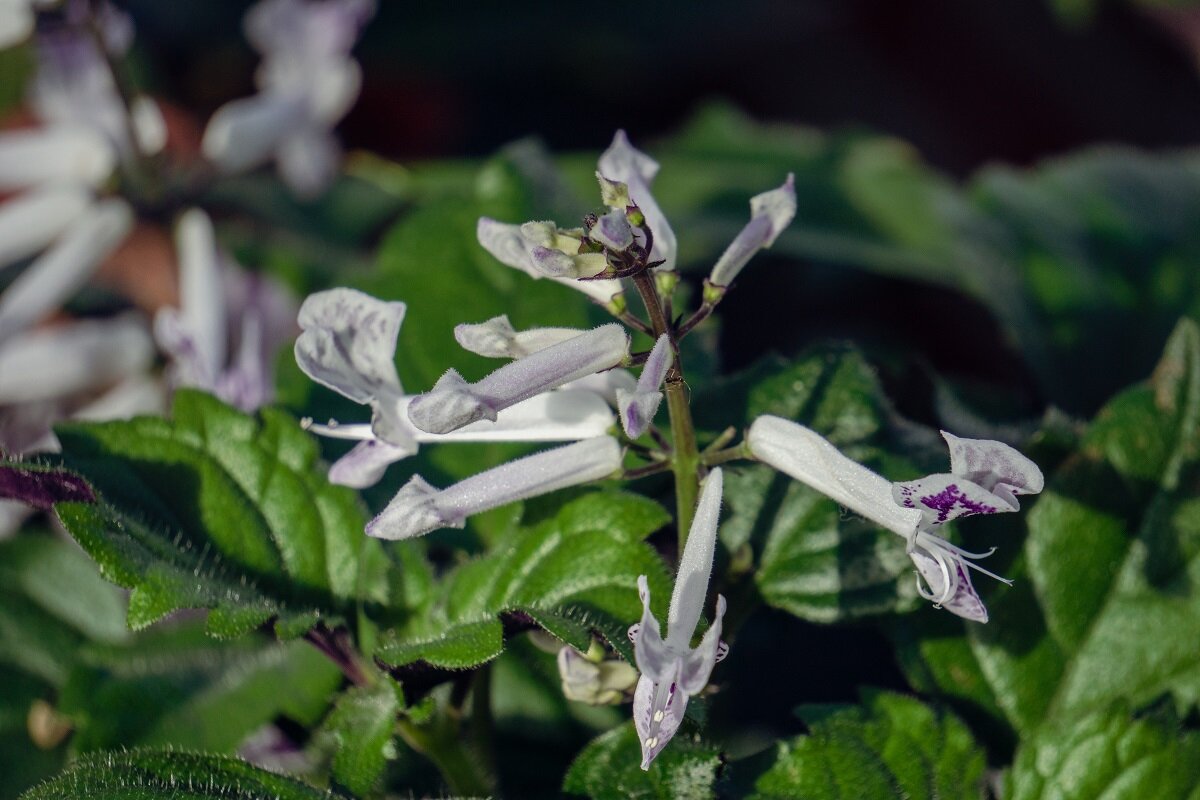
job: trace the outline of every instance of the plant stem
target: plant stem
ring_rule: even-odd
[[[699,492],[699,469],[701,465],[683,372],[680,364],[678,344],[675,332],[667,317],[653,277],[646,271],[633,276],[633,281],[646,308],[656,337],[667,334],[675,358],[666,377],[664,386],[673,440],[672,464],[675,480],[679,553],[683,552]]]
[[[702,461],[705,466],[710,467],[725,463],[729,461],[748,458],[749,455],[744,444],[740,444],[730,448],[707,451],[702,455]]]
[[[444,718],[437,719],[427,725],[418,725],[407,719],[399,718],[396,725],[397,732],[409,747],[427,757],[436,765],[452,794],[460,796],[488,797],[494,794],[494,779],[477,757],[460,738],[456,725]]]

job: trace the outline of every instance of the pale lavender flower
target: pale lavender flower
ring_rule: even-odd
[[[553,327],[536,328],[519,332],[515,330],[506,315],[500,315],[482,323],[457,325],[454,330],[455,339],[465,350],[485,357],[518,359],[580,335],[584,330],[571,328]]]
[[[34,31],[35,17],[37,8],[49,5],[43,0],[0,0],[0,50],[20,43],[27,39]]]
[[[610,250],[621,252],[626,250],[635,243],[634,232],[624,209],[615,209],[597,219],[596,223],[589,232],[589,237]]]
[[[638,588],[643,610],[641,621],[629,628],[629,635],[634,644],[636,665],[641,673],[634,695],[633,718],[641,745],[642,769],[646,770],[674,735],[682,721],[689,698],[701,692],[707,684],[713,667],[726,656],[729,648],[720,639],[726,604],[724,596],[717,595],[714,618],[698,645],[692,649],[691,640],[700,619],[712,570],[723,485],[722,470],[716,467],[706,478],[680,562],[668,610],[666,639],[662,637],[659,623],[650,610],[650,597],[646,575],[638,578]]]
[[[273,393],[273,362],[278,349],[292,337],[295,302],[284,288],[265,278],[247,275],[218,249],[209,217],[197,208],[182,214],[176,229],[176,245],[180,276],[180,308],[161,308],[155,320],[155,335],[160,347],[172,358],[172,380],[175,385],[204,389],[245,411],[253,411],[271,401]]]
[[[453,369],[448,370],[428,393],[415,397],[408,407],[408,417],[416,427],[430,433],[448,433],[478,420],[495,420],[498,412],[533,396],[594,373],[619,365],[628,357],[629,337],[619,324],[611,323],[570,338],[501,367],[475,383],[468,383]]]
[[[792,222],[796,212],[796,198],[793,175],[789,174],[782,187],[754,196],[750,201],[751,220],[725,250],[712,269],[709,279],[710,284],[723,288],[730,285],[744,266],[759,250],[771,247],[784,228]]]
[[[610,309],[619,302],[624,290],[619,279],[597,279],[579,280],[549,273],[551,256],[541,253],[541,262],[535,262],[534,251],[538,248],[549,249],[537,242],[546,240],[539,233],[536,240],[528,238],[523,231],[527,226],[500,222],[482,216],[477,223],[477,239],[484,248],[506,266],[521,270],[534,279],[548,278],[583,293],[596,302]]]
[[[656,268],[661,271],[674,270],[677,254],[677,243],[675,235],[662,211],[651,193],[650,187],[659,169],[657,162],[632,146],[623,130],[617,130],[610,147],[598,158],[598,173],[610,182],[619,182],[626,185],[629,199],[640,209],[653,236],[653,245],[650,255],[651,260],[664,262]]]
[[[332,180],[340,159],[340,146],[331,131],[356,100],[361,82],[361,70],[349,54],[361,30],[374,11],[374,0],[263,0],[245,16],[246,36],[264,58],[256,77],[260,94],[226,104],[215,113],[205,132],[202,144],[203,153],[224,172],[242,172],[274,159],[285,182],[302,197],[317,194]]]
[[[579,484],[603,479],[618,474],[622,465],[622,451],[616,440],[605,436],[585,440],[518,459],[480,473],[441,490],[434,488],[419,476],[414,476],[397,494],[385,509],[368,523],[366,531],[370,536],[391,540],[412,538],[445,527],[461,528],[469,516],[514,502]]]
[[[970,553],[932,532],[945,521],[970,514],[1018,511],[1017,494],[1036,494],[1043,489],[1043,475],[1036,465],[1011,447],[994,441],[961,439],[943,432],[951,450],[951,473],[895,484],[841,454],[833,445],[812,430],[778,417],[761,416],[752,424],[747,439],[752,455],[906,539],[908,552],[925,584],[918,580],[918,591],[923,597],[963,618],[986,623],[987,611],[971,583],[968,567],[1010,584],[972,561],[995,552]]]
[[[668,335],[664,333],[657,340],[649,355],[634,391],[616,389],[616,395],[622,426],[629,437],[635,439],[642,435],[651,424],[663,398],[661,387],[673,362],[674,355]]]
[[[387,303],[351,289],[337,289],[310,295],[300,310],[300,324],[303,330],[295,345],[297,363],[309,377],[354,401],[372,407],[371,425],[316,425],[306,420],[306,428],[321,435],[358,441],[358,445],[331,467],[330,481],[360,488],[376,483],[390,464],[416,453],[421,443],[509,441],[518,442],[567,441],[601,436],[613,423],[613,416],[599,396],[587,391],[564,391],[536,395],[499,412],[493,421],[481,421],[444,435],[428,433],[409,422],[408,410],[415,397],[404,394],[394,364],[396,340],[405,310],[404,303]]]

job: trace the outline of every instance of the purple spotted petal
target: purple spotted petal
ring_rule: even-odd
[[[998,441],[961,438],[942,430],[942,435],[949,446],[951,462],[951,473],[963,477],[1003,498],[1012,505],[1014,510],[1020,507],[1015,495],[1038,494],[1044,487],[1044,477],[1037,465],[1014,448]]]
[[[913,481],[894,483],[892,487],[893,498],[901,507],[920,510],[922,515],[922,527],[939,525],[959,517],[972,515],[1016,511],[1018,506],[966,479],[952,474],[937,474]]]
[[[684,716],[689,696],[680,689],[675,678],[657,683],[644,674],[639,679],[635,692],[633,710],[635,728],[638,734],[642,753],[642,770],[648,770],[651,763],[676,733]],[[677,677],[681,668],[681,662],[675,660],[673,673]]]

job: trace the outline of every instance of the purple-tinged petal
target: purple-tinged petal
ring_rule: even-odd
[[[540,279],[548,277],[534,267],[526,238],[521,235],[522,225],[502,223],[482,216],[477,223],[477,239],[482,246],[503,264],[522,271],[533,279]],[[556,282],[560,283],[584,294],[597,303],[608,306],[624,291],[619,279],[602,279],[578,280],[571,278],[551,278]]]
[[[598,170],[605,179],[625,183],[632,201],[642,212],[653,235],[653,246],[650,256],[652,260],[664,262],[657,269],[663,271],[673,270],[675,266],[677,247],[676,237],[665,216],[651,193],[650,186],[658,170],[658,163],[632,146],[623,130],[618,130],[610,146],[599,158]]]
[[[892,499],[892,483],[842,454],[829,442],[811,429],[775,416],[764,415],[757,418],[751,426],[747,438],[751,452],[755,457],[824,494],[841,505],[906,538],[914,534],[922,516],[915,511],[902,508]]]
[[[368,523],[366,531],[370,536],[387,539],[402,539],[415,537],[443,527],[462,527],[468,516],[570,486],[606,478],[620,470],[622,460],[621,447],[611,437],[597,437],[522,458],[485,471],[439,491],[417,476],[409,481],[382,512]]]
[[[726,601],[722,595],[718,594],[713,621],[696,648],[688,653],[684,661],[680,679],[680,688],[689,695],[696,695],[707,685],[713,668],[719,659],[723,659],[729,650],[726,645],[722,651],[723,644],[720,639],[724,614],[726,610]]]
[[[46,248],[86,211],[92,202],[91,193],[79,185],[55,183],[39,187],[23,193],[0,204],[0,267],[19,261]]]
[[[332,465],[329,472],[329,481],[334,484],[358,489],[362,489],[372,486],[380,481],[389,465],[415,454],[417,450],[416,446],[408,448],[394,446],[380,439],[369,439],[361,442]]]
[[[623,429],[630,438],[636,438],[642,435],[651,424],[663,397],[660,389],[673,362],[674,355],[668,335],[664,333],[657,340],[649,355],[633,392],[620,389],[615,391]]]
[[[635,661],[640,672],[656,681],[663,680],[669,677],[665,671],[672,665],[674,657],[663,640],[659,624],[650,609],[650,595],[646,575],[641,575],[637,581],[639,596],[643,606],[643,614],[639,623],[630,627],[630,635],[634,645]]]
[[[1006,444],[997,441],[961,438],[942,430],[942,435],[949,446],[951,462],[951,473],[965,478],[1009,502],[1015,511],[1020,507],[1015,495],[1038,494],[1044,487],[1044,477],[1038,466],[1020,452]]]
[[[701,615],[712,569],[723,488],[723,471],[719,467],[713,469],[704,482],[684,549],[681,557],[668,612],[668,645],[677,652],[683,652],[689,648],[691,639]]]
[[[72,224],[57,242],[24,270],[0,296],[0,342],[41,319],[68,299],[82,286],[93,271],[123,240],[133,224],[133,213],[123,200],[111,199],[97,202]]]
[[[969,574],[961,559],[952,553],[940,549],[940,560],[922,546],[916,546],[909,555],[929,590],[917,584],[921,594],[936,605],[968,620],[984,623],[988,622],[988,613],[972,584]]]
[[[634,242],[634,235],[624,209],[618,209],[610,212],[600,217],[589,233],[590,238],[613,251],[626,251]]]
[[[1015,511],[1017,506],[1005,499],[964,478],[949,474],[938,474],[912,481],[894,483],[892,489],[894,502],[903,508],[920,510],[922,517],[922,527],[937,526],[959,517],[971,515]]]
[[[454,330],[455,339],[464,349],[481,356],[496,358],[521,358],[579,335],[585,331],[579,329],[555,327],[536,328],[520,332],[515,331],[506,315],[500,315],[482,323],[457,325]]]
[[[793,174],[789,174],[784,184],[777,189],[755,196],[751,201],[751,220],[722,254],[710,274],[709,282],[715,286],[728,287],[746,264],[759,250],[770,247],[782,231],[794,218],[796,210],[796,199]]]
[[[622,391],[629,392],[636,392],[637,380],[630,371],[622,368],[615,368],[584,377],[563,385],[562,389],[580,390],[595,393],[604,399],[610,406],[618,407],[618,392]]]
[[[613,323],[583,333],[499,368],[474,384],[468,384],[455,370],[448,370],[429,393],[415,397],[408,406],[408,417],[417,428],[430,433],[448,433],[480,419],[494,420],[497,412],[528,398],[620,363],[628,356],[629,337],[620,325]]]
[[[295,344],[295,355],[299,366],[310,378],[356,402],[366,404],[378,395],[400,394],[401,390],[394,363],[396,340],[406,309],[402,302],[385,302],[358,291],[344,288],[319,292],[308,297],[301,306],[298,319],[303,332]]]
[[[337,139],[329,130],[322,127],[309,127],[294,133],[280,143],[276,155],[280,176],[294,194],[301,198],[313,198],[325,190],[335,178],[342,159],[342,149]]]

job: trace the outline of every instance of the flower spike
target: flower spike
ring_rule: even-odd
[[[624,130],[617,130],[610,146],[599,158],[598,171],[608,183],[619,182],[626,185],[629,198],[640,209],[653,236],[653,247],[650,255],[651,261],[661,261],[658,271],[674,271],[677,253],[677,243],[675,235],[662,211],[649,190],[659,168],[659,164],[647,155],[632,146]]]
[[[569,382],[618,365],[628,356],[629,338],[620,325],[611,323],[583,333],[499,368],[474,384],[468,383],[453,369],[447,371],[430,392],[414,398],[408,407],[408,417],[417,428],[430,433],[448,433],[478,420],[495,420],[498,412],[521,401]]]
[[[716,468],[706,479],[680,563],[668,611],[668,633],[664,640],[658,622],[650,610],[650,595],[646,576],[639,576],[638,588],[643,607],[642,620],[628,631],[634,646],[636,663],[641,674],[635,691],[633,713],[642,751],[642,769],[646,770],[677,731],[690,697],[700,693],[707,684],[714,665],[724,658],[729,648],[720,640],[726,601],[718,594],[713,621],[696,648],[690,648],[691,639],[700,618],[712,569],[723,484],[721,468]]]
[[[631,439],[635,439],[642,435],[650,425],[663,398],[660,388],[673,362],[673,354],[668,335],[664,333],[659,337],[650,353],[634,391],[617,388],[616,394],[622,427]]]
[[[622,450],[614,438],[602,436],[524,457],[485,471],[441,490],[434,488],[419,476],[414,476],[398,493],[384,510],[367,524],[366,533],[371,536],[391,540],[413,538],[444,527],[462,528],[468,516],[570,486],[606,478],[621,470]]]
[[[907,551],[918,572],[918,591],[921,596],[963,618],[986,623],[987,611],[971,583],[969,570],[975,570],[1006,583],[1011,583],[974,562],[992,553],[970,553],[934,533],[945,521],[972,514],[1016,511],[1020,507],[1014,495],[1039,493],[1045,483],[1041,472],[1034,463],[1007,445],[994,441],[962,439],[942,432],[951,450],[951,474],[934,475],[915,481],[894,484],[844,456],[819,434],[798,424],[774,416],[761,416],[752,424],[747,438],[752,455],[906,539]]]

